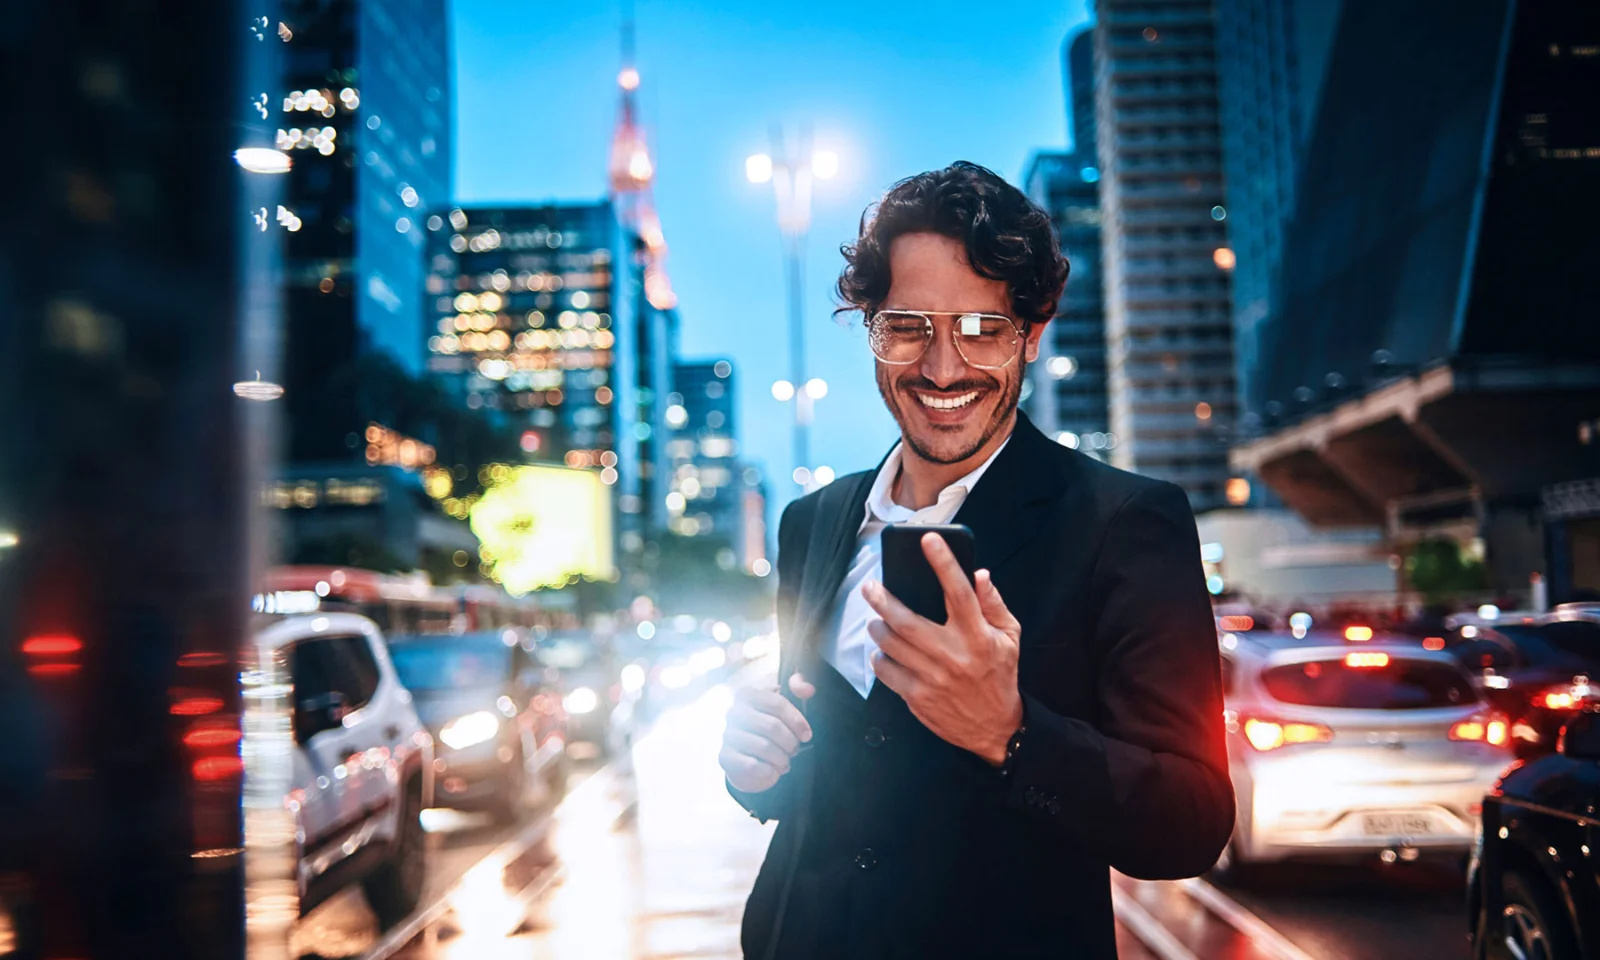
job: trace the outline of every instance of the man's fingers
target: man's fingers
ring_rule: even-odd
[[[878,582],[869,580],[861,587],[863,597],[877,614],[896,632],[915,641],[927,626],[933,626],[930,622],[907,608]]]
[[[880,651],[872,657],[872,664],[876,677],[908,702],[913,699],[919,686],[919,681],[908,669]]]
[[[803,739],[800,732],[794,729],[780,718],[771,714],[755,711],[735,711],[730,712],[728,720],[728,730],[738,730],[753,734],[776,744],[789,755],[795,753]],[[793,705],[788,705],[790,710],[794,710]],[[794,715],[799,716],[797,710]]]
[[[937,669],[932,656],[919,647],[891,629],[883,620],[872,619],[868,621],[867,628],[869,636],[886,655],[918,676],[928,677]]]
[[[979,570],[976,575],[977,593],[983,617],[988,623],[1015,638],[1020,632],[1020,625],[1004,602],[998,589],[993,583],[989,570]]]
[[[758,792],[771,788],[781,776],[780,772],[773,766],[757,758],[745,755],[729,747],[724,747],[719,756],[719,763],[732,784],[737,788],[749,792]]]
[[[971,584],[944,538],[938,534],[929,532],[921,538],[921,546],[943,589],[948,614],[951,621],[959,618],[969,622],[976,622],[982,616],[978,601]]]
[[[725,745],[742,755],[760,760],[768,764],[780,773],[787,773],[790,768],[792,753],[773,741],[741,729],[729,728],[725,738]]]
[[[804,716],[795,705],[773,689],[749,690],[737,700],[729,718],[730,723],[734,722],[734,715],[761,715],[774,718],[788,728],[799,741],[806,742],[811,739],[812,729]]]
[[[796,697],[803,701],[807,701],[815,695],[816,691],[815,686],[804,679],[798,672],[791,675],[788,682],[789,689]]]

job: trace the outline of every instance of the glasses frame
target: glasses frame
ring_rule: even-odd
[[[964,319],[968,317],[1005,321],[1016,333],[1018,338],[1016,348],[1011,356],[1004,363],[997,365],[988,365],[973,363],[962,350],[955,323],[951,325],[950,334],[952,344],[965,364],[976,369],[989,370],[999,370],[1008,368],[1026,348],[1026,325],[1007,315],[968,311],[935,311],[900,309],[876,310],[867,320],[869,350],[872,344],[872,328],[886,314],[905,316],[919,316],[924,320],[928,333],[921,351],[913,359],[902,361],[888,360],[879,355],[876,350],[872,350],[874,357],[882,363],[897,366],[906,366],[919,362],[938,334],[932,318],[942,316]]]

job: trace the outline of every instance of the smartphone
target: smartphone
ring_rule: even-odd
[[[914,612],[936,623],[946,623],[947,615],[943,589],[921,545],[921,538],[930,532],[943,536],[970,584],[975,580],[975,552],[973,532],[965,525],[889,524],[881,531],[881,544],[883,571],[882,583],[886,590]]]

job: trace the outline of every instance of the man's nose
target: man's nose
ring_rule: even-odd
[[[926,348],[922,357],[920,370],[924,378],[940,388],[952,384],[966,377],[968,373],[967,364],[954,345],[950,330],[936,325],[933,338]]]

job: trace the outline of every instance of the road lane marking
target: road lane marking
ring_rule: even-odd
[[[1186,947],[1133,897],[1112,884],[1111,891],[1114,917],[1122,923],[1148,948],[1163,960],[1198,960],[1197,956]]]
[[[1177,882],[1184,891],[1220,918],[1250,939],[1254,945],[1278,960],[1316,960],[1312,956],[1293,943],[1258,916],[1201,878],[1191,878]]]

